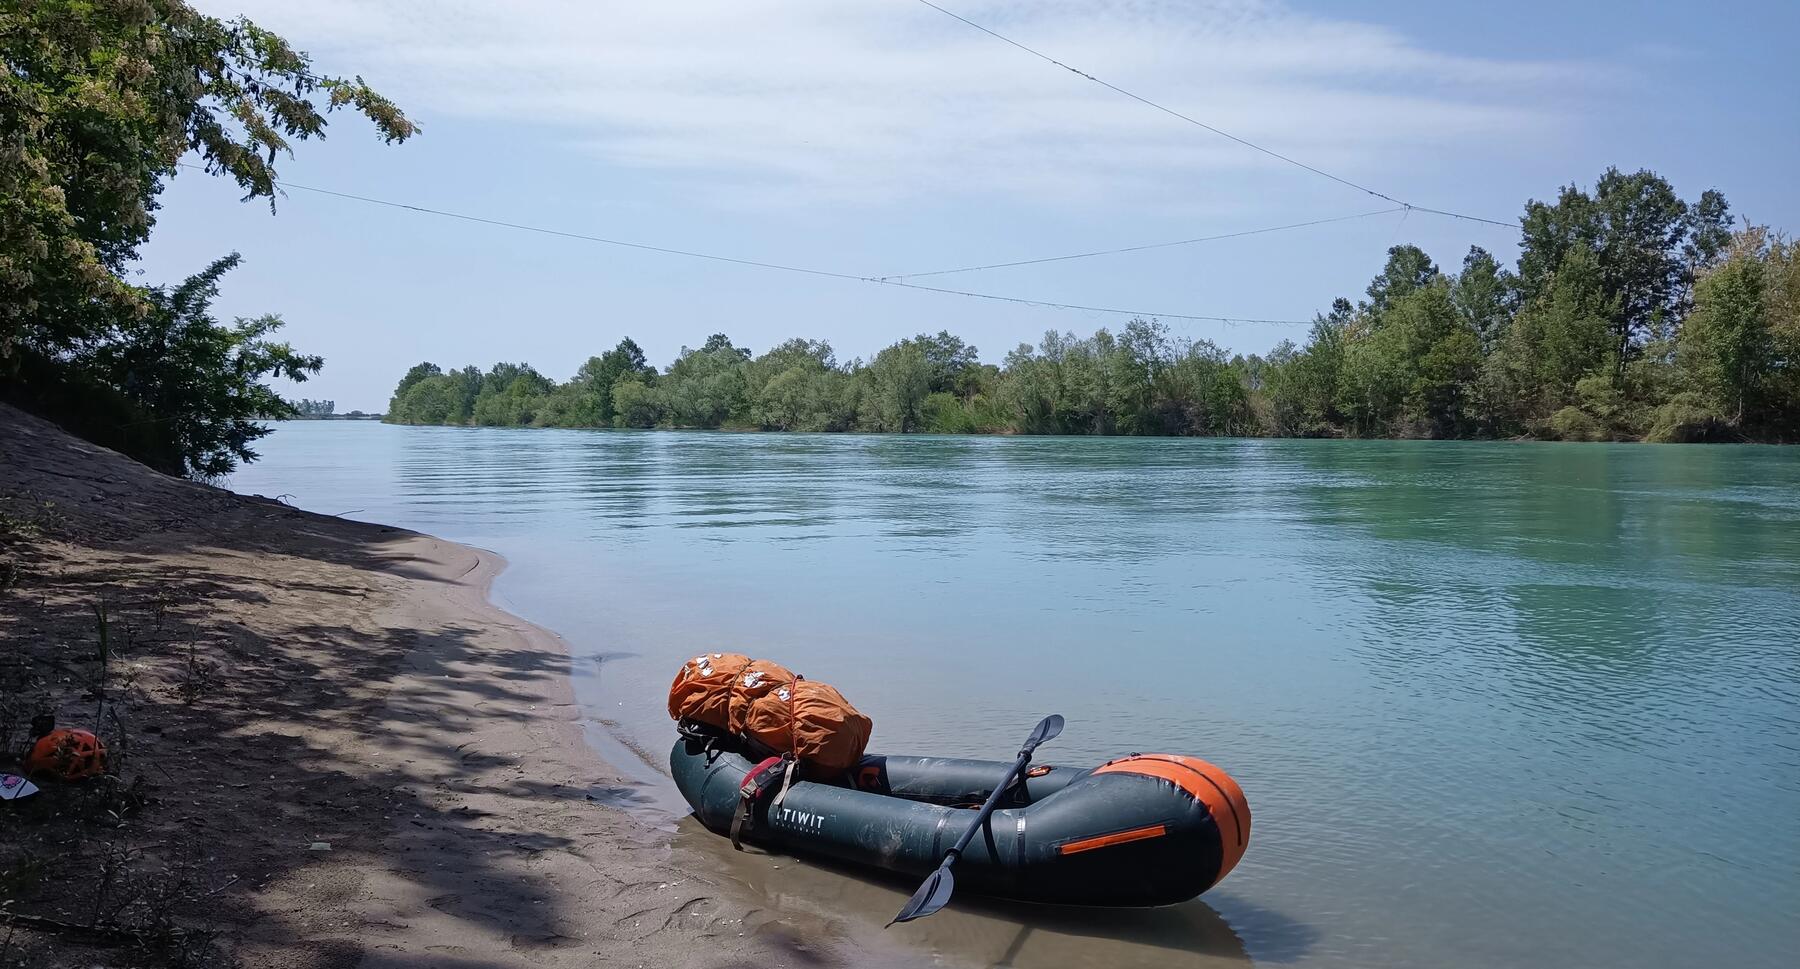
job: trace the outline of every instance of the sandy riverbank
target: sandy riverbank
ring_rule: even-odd
[[[31,713],[53,707],[64,726],[100,726],[120,764],[117,784],[46,790],[29,808],[0,813],[0,894],[8,909],[65,925],[12,926],[0,963],[55,966],[142,965],[158,961],[280,967],[755,966],[865,964],[867,935],[836,919],[772,910],[737,876],[718,874],[716,857],[603,801],[634,784],[584,744],[569,677],[570,658],[560,639],[491,606],[486,587],[503,565],[496,556],[426,536],[302,512],[280,504],[167,478],[10,409],[0,409],[0,502],[6,587],[0,594],[0,687],[15,748]],[[96,606],[104,606],[110,654],[102,669]],[[94,922],[138,935],[76,930]]]

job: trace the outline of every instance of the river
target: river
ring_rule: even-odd
[[[976,905],[917,937],[953,962],[1014,966],[1262,964],[1307,967],[1734,967],[1790,965],[1800,945],[1800,454],[1781,448],[1487,443],[857,436],[408,428],[358,422],[283,423],[228,485],[323,512],[404,526],[498,551],[512,562],[495,591],[504,606],[565,636],[576,655],[581,697],[609,743],[660,755],[672,740],[663,694],[681,660],[705,649],[761,654],[837,686],[875,720],[874,751],[1007,758],[1042,714],[1063,713],[1070,725],[1038,760],[1082,765],[1140,749],[1195,754],[1228,769],[1248,793],[1255,829],[1243,864],[1200,902],[1159,912],[1045,917],[1017,907]],[[733,860],[774,905],[895,910],[906,889],[766,859]],[[647,772],[642,810],[668,806],[672,789]],[[668,827],[676,838],[711,838],[686,822]]]

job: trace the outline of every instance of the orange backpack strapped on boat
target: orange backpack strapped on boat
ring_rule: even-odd
[[[750,741],[779,753],[792,752],[812,774],[835,774],[850,770],[862,759],[872,730],[872,721],[847,701],[837,690],[824,683],[798,678],[792,684],[770,691],[751,702],[743,733]]]
[[[865,752],[873,723],[828,684],[807,680],[773,661],[753,660],[743,654],[714,652],[688,660],[677,674],[669,691],[669,712],[673,720],[697,723],[735,738],[751,748],[776,754],[790,754],[813,776],[839,774],[856,767]]]
[[[729,710],[732,688],[745,668],[751,664],[750,658],[742,654],[715,652],[700,655],[684,663],[670,687],[668,708],[671,718],[679,721],[686,719],[724,731],[731,729]]]
[[[742,736],[748,734],[748,720],[751,707],[756,700],[782,687],[790,686],[800,678],[793,672],[775,662],[758,659],[747,664],[732,681],[728,703],[728,719],[727,728],[731,733]]]

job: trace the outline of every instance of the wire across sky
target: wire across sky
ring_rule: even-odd
[[[1371,196],[1385,200],[1407,209],[1463,220],[1514,229],[1517,224],[1415,204],[1342,177],[1223,130],[1162,104],[1118,86],[953,12],[928,0],[915,0],[927,7],[1026,53],[1160,112],[1260,153]]]
[[[1015,267],[1184,246],[1362,219],[1407,211],[1406,207],[1401,206],[1356,214],[1233,232],[1190,239],[1117,248],[932,271],[892,275],[877,277],[880,281],[889,282],[926,277]]]
[[[904,277],[883,277],[855,274],[655,245],[492,218],[317,187],[278,179],[273,182],[284,190],[299,191],[454,220],[598,244],[761,269],[867,283],[945,295],[1030,306],[1131,317],[1238,324],[1309,325],[1313,321],[1229,316],[1105,307],[922,285],[906,282]],[[1220,238],[1300,227],[1296,225],[1232,233]],[[205,172],[205,166],[181,162],[181,167]],[[1186,244],[1205,240],[1189,240],[1176,243],[1163,243],[1144,248]],[[1053,258],[1081,258],[1077,255]]]

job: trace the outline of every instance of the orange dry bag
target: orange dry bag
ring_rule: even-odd
[[[800,678],[790,685],[778,688],[751,702],[744,733],[752,741],[778,753],[792,752],[813,775],[844,773],[858,764],[865,752],[873,722],[848,702],[837,690],[826,684]]]
[[[792,755],[814,777],[848,772],[861,761],[872,730],[872,722],[829,685],[808,680],[769,660],[752,660],[743,654],[718,652],[699,655],[684,664],[669,689],[669,713],[673,719],[701,724],[727,735],[755,750]]]
[[[728,728],[731,733],[741,735],[748,733],[747,724],[751,707],[756,700],[782,687],[791,685],[800,678],[784,667],[771,661],[757,659],[745,666],[732,682],[729,699]]]
[[[678,721],[687,719],[721,730],[730,730],[730,699],[732,688],[739,675],[751,662],[744,654],[715,652],[700,655],[686,662],[676,676],[670,688],[668,709],[671,717]]]

